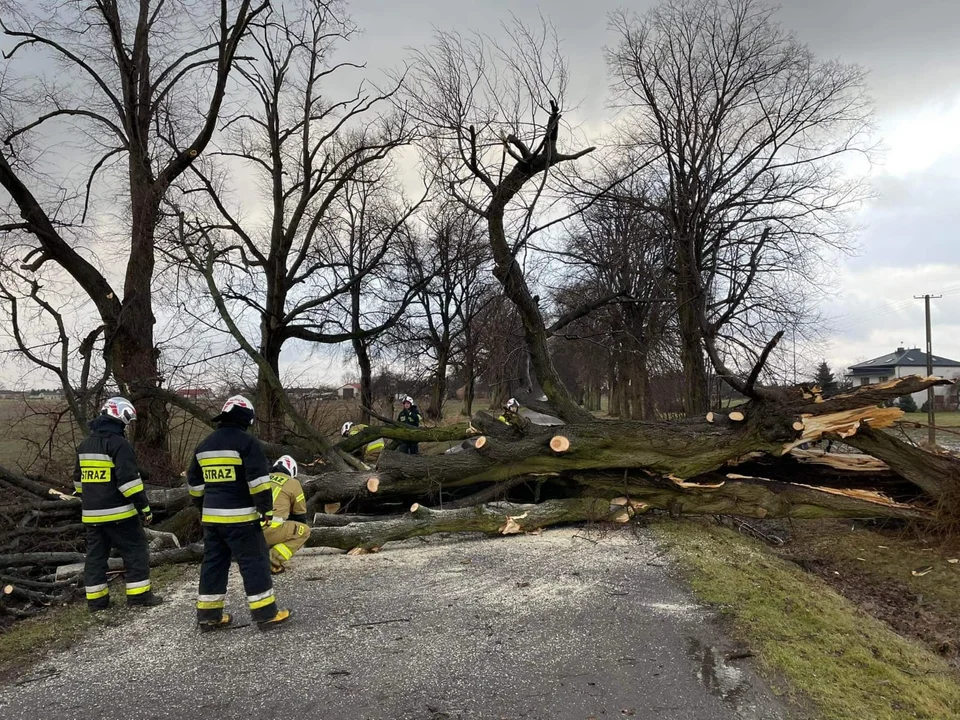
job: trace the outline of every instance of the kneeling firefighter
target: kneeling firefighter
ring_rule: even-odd
[[[295,460],[287,454],[278,459],[271,470],[270,476],[272,489],[273,515],[268,525],[264,527],[263,533],[270,550],[271,573],[276,574],[284,572],[286,564],[298,549],[303,546],[309,537],[309,528],[307,524],[307,511],[304,491],[297,478],[298,466]]]
[[[375,461],[379,456],[385,446],[385,441],[382,437],[372,441],[353,453],[366,461]],[[341,437],[346,438],[355,435],[369,427],[365,424],[348,421],[341,426]]]
[[[261,528],[268,524],[273,512],[269,466],[258,441],[246,432],[254,421],[254,405],[243,396],[235,395],[226,401],[220,414],[213,418],[218,428],[198,445],[187,475],[188,488],[191,495],[202,508],[201,523],[204,530],[204,554],[200,574],[197,619],[201,632],[229,626],[233,618],[223,611],[231,559],[235,559],[239,567],[252,618],[262,630],[267,630],[287,620],[292,615],[288,609],[278,609],[273,589],[268,548]]]
[[[127,605],[153,606],[161,603],[163,599],[152,592],[149,576],[149,557],[148,544],[141,523],[149,525],[152,515],[132,446],[125,438],[125,428],[136,416],[135,408],[127,398],[115,397],[107,400],[99,416],[90,423],[91,434],[78,446],[74,477],[75,490],[82,498],[82,522],[86,526],[87,546],[84,574],[87,605],[91,611],[106,609],[110,603],[107,572],[111,549],[116,549],[124,561]]]

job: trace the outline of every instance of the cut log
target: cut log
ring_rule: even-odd
[[[327,514],[335,514],[339,511],[341,507],[341,503],[328,503],[324,504],[323,511]]]
[[[79,575],[74,575],[62,581],[54,582],[41,581],[30,578],[26,578],[14,575],[0,575],[0,583],[9,584],[28,589],[37,590],[49,594],[54,594],[62,591],[77,582]]]
[[[712,411],[707,413],[706,418],[706,419],[708,423],[713,423],[715,415]]]
[[[728,414],[728,418],[733,422],[742,422],[745,420],[745,416],[743,412],[739,411],[733,411]]]
[[[476,532],[492,535],[502,534],[510,521],[518,528],[517,532],[527,532],[544,527],[563,523],[610,520],[610,499],[577,498],[547,501],[538,505],[490,504],[455,510],[434,510],[421,506],[414,512],[377,522],[359,523],[337,528],[312,528],[308,544],[312,546],[327,546],[346,550],[380,547],[388,542],[444,532]]]
[[[568,451],[571,444],[569,438],[559,435],[558,435],[551,438],[549,445],[550,449],[557,453],[564,453]]]
[[[473,447],[478,450],[482,449],[487,443],[487,438],[482,435],[478,437],[473,441]]]
[[[378,477],[374,476],[369,478],[366,483],[367,490],[371,493],[375,493],[379,490],[380,481]]]
[[[7,584],[2,587],[2,596],[15,600],[30,602],[40,605],[49,605],[56,599],[51,595],[17,586],[11,584]]]

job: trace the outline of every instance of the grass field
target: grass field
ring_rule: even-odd
[[[938,412],[935,416],[936,425],[941,427],[950,428],[956,428],[960,427],[960,412]],[[904,420],[913,422],[917,422],[926,424],[928,421],[928,417],[926,413],[905,413]]]
[[[952,667],[920,644],[897,635],[888,625],[868,614],[820,580],[779,557],[765,547],[730,530],[703,522],[662,521],[653,526],[681,563],[698,597],[717,608],[727,620],[734,635],[752,649],[769,680],[804,706],[814,705],[816,717],[828,720],[902,720],[909,717],[930,720],[954,720],[960,716],[960,684]]]

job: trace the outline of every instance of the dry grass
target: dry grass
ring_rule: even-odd
[[[693,522],[669,521],[655,524],[655,531],[668,543],[688,575],[696,595],[719,609],[730,621],[733,633],[756,652],[762,670],[773,679],[782,678],[788,685],[787,692],[803,703],[812,703],[823,720],[901,720],[912,717],[927,720],[953,720],[960,717],[960,686],[946,663],[925,648],[896,634],[884,623],[864,613],[824,583],[771,553],[768,549],[729,530]]]
[[[0,681],[21,674],[51,653],[69,648],[93,628],[118,625],[142,609],[129,609],[121,602],[113,604],[109,609],[95,614],[88,611],[85,602],[75,602],[50,609],[39,616],[18,622],[0,635]],[[179,581],[185,569],[179,565],[169,565],[151,569],[151,580],[155,588],[160,592]],[[115,597],[124,597],[121,585]]]

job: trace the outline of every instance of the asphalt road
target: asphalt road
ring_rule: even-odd
[[[192,720],[240,718],[321,718],[327,720],[594,719],[630,717],[653,720],[780,720],[787,715],[744,660],[723,662],[732,645],[724,638],[710,612],[696,605],[650,537],[627,530],[609,534],[572,529],[488,540],[460,537],[393,544],[379,554],[356,557],[309,551],[276,584],[281,601],[298,613],[288,626],[266,634],[249,625],[237,576],[232,577],[228,604],[243,627],[201,636],[193,627],[194,579],[167,593],[167,603],[85,638],[70,650],[52,656],[0,690],[0,715],[6,720],[40,718]]]

